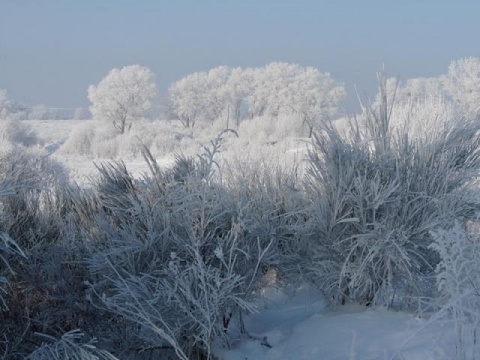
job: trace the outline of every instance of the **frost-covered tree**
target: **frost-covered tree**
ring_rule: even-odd
[[[241,85],[241,72],[237,69],[233,70],[225,66],[221,66],[212,69],[207,72],[197,72],[186,76],[173,84],[169,90],[169,100],[174,112],[186,127],[193,127],[197,119],[214,121],[219,118],[231,108],[235,112],[240,106],[243,94]]]
[[[242,113],[242,109],[246,104],[246,100],[249,90],[249,71],[241,68],[233,68],[227,81],[227,82],[222,90],[224,93],[223,95],[226,102],[227,120],[233,119],[238,127],[243,115]]]
[[[220,118],[228,106],[228,93],[227,91],[229,80],[232,70],[225,66],[221,66],[212,69],[205,73],[204,77],[204,88],[205,92],[202,94],[204,99],[203,118],[206,120],[214,120]]]
[[[407,103],[413,103],[425,101],[427,98],[434,99],[434,101],[442,101],[453,102],[455,107],[463,111],[466,116],[476,115],[480,109],[480,58],[470,57],[450,62],[447,74],[438,77],[424,78],[414,78],[403,81],[395,78],[389,78],[387,81],[387,94],[390,99],[395,98],[395,104],[402,106]],[[375,99],[374,105],[380,104],[381,100],[378,94]]]
[[[441,77],[432,77],[430,78],[416,78],[408,79],[405,83],[400,89],[399,100],[420,99],[428,97],[433,98],[443,98],[447,96],[447,92],[444,85],[443,81]]]
[[[332,79],[329,73],[321,73],[318,69],[311,67],[303,67],[293,64],[274,62],[264,67],[253,70],[252,79],[252,89],[247,98],[248,105],[252,116],[259,116],[266,115],[276,117],[282,114],[288,114],[295,113],[300,114],[304,121],[308,126],[311,132],[315,124],[320,120],[331,116],[336,113],[345,96],[345,88]]]
[[[389,101],[387,111],[391,114],[389,126],[392,132],[407,132],[410,138],[424,141],[441,131],[447,126],[450,127],[462,119],[462,109],[459,105],[454,103],[449,93],[445,87],[444,78],[442,77],[422,78],[415,78],[404,80],[400,80],[394,77],[388,78],[385,83],[385,92],[386,96]],[[379,109],[381,104],[386,100],[382,99],[382,95],[379,91],[376,96],[372,107]]]
[[[109,73],[97,86],[91,85],[88,90],[88,98],[92,103],[90,110],[94,119],[107,122],[112,124],[114,128],[122,134],[131,128],[133,122],[142,118],[146,117],[152,105],[152,101],[156,95],[156,87],[153,80],[154,75],[148,68],[137,65],[132,65],[117,69],[112,69]]]
[[[234,119],[237,127],[242,117],[242,111],[247,109],[251,117],[263,116],[276,117],[287,114],[300,114],[311,130],[318,120],[331,116],[336,113],[345,95],[345,88],[333,80],[328,73],[320,73],[317,69],[310,67],[305,68],[295,64],[281,63],[275,62],[261,68],[233,69],[223,66],[212,69],[207,72],[199,72],[186,76],[172,85],[169,90],[169,101],[174,111],[181,121],[188,127],[193,126],[197,119],[208,120],[215,120],[224,115],[228,120]]]
[[[454,127],[462,121],[462,114],[461,109],[449,100],[441,97],[428,96],[412,101],[395,103],[392,110],[390,125],[392,131],[407,133],[411,140],[426,141],[442,132],[446,128]]]
[[[457,60],[450,63],[448,71],[448,75],[444,78],[445,85],[453,100],[462,106],[462,107],[468,114],[473,115],[477,114],[480,109],[480,58],[468,57]]]
[[[293,105],[293,93],[296,89],[298,84],[297,79],[302,70],[300,66],[293,64],[274,62],[263,67],[255,69],[253,73],[252,89],[247,99],[252,116],[259,116],[266,115],[276,117],[281,113],[290,112]]]
[[[185,127],[194,127],[196,119],[204,107],[204,101],[203,97],[205,78],[205,73],[201,73],[197,72],[186,76],[170,86],[168,93],[169,101],[173,111]]]
[[[314,126],[319,122],[332,117],[336,114],[345,97],[346,93],[344,86],[338,83],[331,77],[329,73],[322,73],[317,69],[312,67],[308,67],[302,69],[297,75],[295,79],[294,86],[291,97],[293,101],[292,109],[302,117],[305,124],[307,124],[309,129],[309,134],[311,137]]]
[[[386,79],[386,90],[387,98],[394,100],[393,103],[397,106],[404,106],[407,104],[413,104],[425,101],[429,99],[437,101],[445,100],[450,98],[444,84],[444,80],[442,77],[420,78],[414,78],[403,80],[393,77]],[[380,105],[382,100],[378,92],[372,105],[376,107]]]

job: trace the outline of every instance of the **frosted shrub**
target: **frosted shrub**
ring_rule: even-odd
[[[19,120],[5,119],[0,118],[0,142],[7,142],[13,144],[27,146],[32,146],[38,144],[39,141],[35,132],[27,125],[23,121]]]
[[[453,61],[449,64],[448,73],[443,79],[447,91],[455,103],[459,104],[470,116],[478,116],[480,111],[479,105],[480,97],[480,90],[478,83],[480,77],[479,73],[480,67],[480,58],[476,57],[466,57]]]
[[[272,136],[274,132],[275,123],[273,118],[267,116],[263,117],[256,117],[251,119],[243,120],[240,124],[238,128],[238,132],[241,138],[245,137],[251,141],[259,142],[260,141],[264,142],[273,141]]]
[[[119,144],[118,148],[117,155],[123,158],[141,158],[142,150],[144,146],[148,147],[151,152],[159,156],[164,156],[171,153],[176,153],[188,151],[196,151],[190,155],[195,154],[199,147],[200,140],[194,139],[192,133],[192,129],[187,129],[183,127],[177,128],[174,123],[161,121],[151,122],[144,121],[136,124],[129,133],[116,138]]]
[[[480,169],[480,140],[477,135],[480,128],[478,121],[454,120],[452,124],[429,134],[428,142],[412,139],[408,136],[408,129],[393,131],[389,125],[394,113],[388,103],[384,81],[381,85],[382,101],[379,108],[366,108],[361,118],[350,123],[347,136],[343,136],[331,125],[315,136],[310,158],[307,185],[312,204],[313,224],[309,266],[310,276],[336,301],[356,300],[365,303],[394,301],[395,295],[403,302],[406,294],[419,295],[425,290],[419,287],[419,278],[431,274],[438,262],[438,255],[428,246],[433,242],[429,231],[452,223],[456,219],[466,220],[473,215],[478,204],[468,189]],[[380,298],[381,292],[390,294],[389,299]]]
[[[456,223],[453,227],[446,229],[439,229],[431,233],[435,241],[431,245],[432,249],[438,252],[441,259],[436,268],[436,275],[438,290],[441,295],[441,306],[453,317],[456,333],[456,343],[454,356],[459,359],[476,359],[480,351],[480,344],[477,338],[477,334],[480,330],[480,264],[479,260],[480,252],[480,246],[478,234],[469,234],[465,228]]]
[[[254,118],[242,121],[237,129],[240,137],[256,143],[274,143],[279,141],[288,137],[294,137],[305,136],[309,133],[303,129],[302,121],[298,115],[284,115],[282,114],[277,117],[265,116],[254,117]]]
[[[67,140],[62,146],[60,152],[69,155],[78,155],[96,158],[117,158],[120,154],[120,150],[125,148],[124,153],[128,153],[129,148],[126,149],[125,139],[129,138],[124,134],[120,134],[111,131],[111,128],[105,124],[100,124],[92,122],[88,122],[77,127],[71,134]]]
[[[113,132],[109,126],[105,124],[97,124],[93,131],[93,136],[90,142],[90,146],[91,156],[95,158],[118,158],[120,150],[124,145],[124,134],[120,134]]]
[[[0,228],[2,232],[3,245],[11,236],[22,251],[23,257],[9,255],[9,266],[15,274],[6,276],[9,281],[9,286],[5,288],[4,305],[10,309],[0,315],[0,333],[6,342],[5,358],[22,358],[33,350],[35,332],[49,333],[53,335],[71,330],[90,317],[82,283],[86,276],[86,267],[82,261],[87,248],[81,240],[77,226],[82,222],[82,212],[84,208],[76,189],[69,186],[64,168],[40,151],[18,146],[0,156],[0,189],[6,190],[0,194]],[[5,276],[6,270],[2,264],[0,276]],[[16,249],[7,241],[12,251]]]
[[[243,222],[248,230],[248,236],[251,240],[258,239],[262,242],[264,247],[274,238],[274,243],[268,254],[262,270],[265,274],[270,268],[275,270],[279,277],[286,280],[290,277],[296,277],[299,271],[298,264],[303,261],[299,246],[309,231],[306,224],[308,218],[307,209],[307,201],[304,195],[302,184],[294,168],[287,168],[283,169],[265,161],[253,161],[246,159],[242,160],[238,160],[225,162],[222,169],[222,179],[231,190],[231,195],[237,203],[242,215]]]
[[[263,213],[264,208],[255,209],[256,200],[251,202],[243,198],[241,204],[231,191],[217,182],[221,176],[214,158],[220,147],[221,139],[226,134],[221,134],[204,152],[195,158],[179,156],[173,168],[165,171],[160,168],[148,150],[143,150],[151,172],[141,180],[134,180],[121,162],[98,166],[102,176],[96,186],[99,205],[96,224],[89,229],[90,239],[102,250],[92,255],[89,264],[92,275],[92,292],[99,295],[96,304],[130,321],[130,326],[140,326],[139,340],[146,346],[170,346],[181,359],[199,355],[210,357],[213,338],[221,339],[227,347],[229,326],[233,318],[241,322],[241,313],[253,310],[250,300],[262,279],[262,272],[279,259],[274,256],[276,247],[275,225],[260,224],[271,216],[282,217],[280,204],[270,207],[267,214]],[[258,199],[259,206],[266,199]]]
[[[407,135],[413,140],[424,141],[428,143],[432,137],[442,136],[442,132],[453,127],[462,125],[462,113],[458,107],[453,103],[441,97],[429,96],[401,103],[395,103],[393,106],[390,125],[392,133],[399,132]]]
[[[77,330],[75,330],[64,334],[60,339],[58,339],[47,337],[50,343],[44,343],[37,349],[25,358],[27,360],[60,360],[64,359],[81,360],[117,360],[117,358],[106,351],[98,349],[94,345],[95,341],[91,341],[86,343],[81,343],[80,339],[85,335]]]
[[[233,129],[236,131],[238,130],[236,124],[232,119],[228,119],[228,117],[220,117],[216,119],[209,122],[201,122],[196,125],[195,129],[191,129],[188,132],[188,129],[184,129],[183,133],[188,133],[197,138],[202,140],[215,138],[222,130],[227,129]]]
[[[234,230],[223,238],[201,238],[191,237],[183,240],[181,245],[175,241],[169,248],[178,252],[171,252],[169,257],[162,262],[157,262],[156,268],[135,276],[119,269],[109,295],[102,298],[103,303],[111,310],[140,325],[157,336],[156,340],[152,338],[153,345],[169,344],[179,357],[185,359],[203,355],[210,357],[212,340],[217,337],[227,343],[227,329],[233,315],[237,316],[239,310],[252,311],[252,305],[245,301],[244,289],[246,280],[238,271],[236,262],[249,256],[242,249],[238,248],[238,236]]]
[[[22,249],[30,248],[40,241],[42,236],[46,236],[51,223],[45,217],[43,210],[49,205],[50,197],[53,188],[62,183],[68,181],[68,175],[62,165],[47,157],[45,152],[37,149],[29,149],[17,146],[0,155],[0,187],[4,184],[9,184],[15,190],[0,199],[4,215],[2,221],[5,231],[17,241]]]
[[[444,303],[449,305],[456,312],[459,317],[472,319],[480,317],[479,311],[480,307],[480,265],[478,258],[480,254],[480,243],[478,243],[478,238],[468,234],[465,229],[458,224],[449,229],[438,229],[431,234],[435,240],[431,245],[432,249],[437,251],[441,259],[436,269],[438,289],[443,296]]]
[[[67,140],[62,146],[60,151],[65,154],[76,155],[88,156],[92,156],[93,148],[93,144],[96,140],[95,135],[95,131],[96,123],[89,121],[84,124],[79,125],[73,130]]]
[[[23,253],[16,243],[4,232],[0,231],[0,311],[8,310],[7,301],[4,296],[8,293],[6,289],[8,282],[7,275],[11,275],[13,271],[10,265],[9,258],[11,255],[23,256]]]
[[[136,122],[129,131],[122,134],[115,133],[107,126],[92,122],[88,122],[77,127],[62,146],[60,152],[67,155],[77,155],[103,159],[129,159],[141,157],[141,150],[143,146],[147,146],[155,155],[163,156],[174,152],[189,151],[192,147],[196,152],[199,147],[201,140],[194,139],[192,133],[192,129],[187,129],[182,126],[172,121],[145,121]],[[211,129],[207,129],[206,132],[211,132]]]

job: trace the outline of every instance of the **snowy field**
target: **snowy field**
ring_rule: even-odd
[[[71,179],[81,184],[86,184],[98,173],[95,165],[104,162],[119,160],[119,157],[100,157],[84,156],[76,154],[69,154],[61,153],[60,149],[74,131],[91,123],[91,120],[26,120],[25,123],[29,125],[37,134],[40,140],[40,147],[44,148],[49,153],[51,157],[59,161],[68,169]],[[144,173],[148,170],[148,166],[140,156],[136,157],[121,157],[126,164],[129,171],[137,177]],[[173,154],[166,154],[160,159],[159,157],[158,161],[165,166],[170,166],[174,159]]]
[[[303,286],[296,290],[265,288],[257,302],[258,313],[247,316],[245,323],[249,336],[232,337],[232,350],[217,349],[216,354],[220,359],[233,360],[289,359],[294,360],[329,359],[333,360],[394,359],[430,360],[455,358],[454,323],[444,319],[437,319],[435,314],[426,312],[420,314],[414,311],[402,311],[388,310],[384,307],[369,307],[351,304],[330,309],[322,295],[311,287]],[[69,169],[72,179],[86,185],[97,172],[94,163],[112,160],[64,154],[59,150],[74,130],[85,125],[85,121],[44,121],[28,121],[29,125],[36,131],[43,147],[48,150],[51,156],[63,163]],[[143,159],[138,157],[126,157],[125,162],[129,170],[138,177],[149,168]],[[305,144],[301,142],[300,149],[294,146],[290,149],[282,148],[281,152],[285,154],[295,153],[298,158]],[[170,166],[174,160],[173,154],[164,154],[158,161],[165,166]]]
[[[64,1],[0,1],[0,360],[480,360],[480,54],[478,49],[480,1],[445,2],[273,1]]]
[[[106,146],[97,150],[100,155],[95,154],[83,155],[79,154],[75,144],[65,144],[73,133],[81,133],[84,128],[93,128],[97,125],[92,120],[29,120],[24,121],[37,135],[39,139],[39,147],[43,148],[55,159],[61,162],[68,169],[71,179],[81,184],[87,184],[90,178],[98,173],[95,164],[121,160],[125,163],[127,168],[135,177],[139,177],[148,172],[148,166],[138,150],[140,141],[145,142],[145,138],[149,140],[148,146],[162,167],[171,167],[175,160],[176,155],[196,156],[204,151],[204,147],[209,145],[222,129],[223,124],[216,124],[211,128],[199,130],[200,136],[196,136],[193,130],[187,130],[178,122],[167,124],[163,121],[157,121],[140,125],[132,136],[125,136],[125,141],[107,138],[105,142]],[[254,125],[250,127],[246,126],[238,130],[239,138],[231,134],[227,135],[220,153],[220,159],[227,162],[238,161],[275,166],[280,165],[283,169],[304,168],[309,140],[305,138],[288,137],[288,128],[276,136],[265,134],[265,130],[259,129]],[[61,149],[64,144],[68,151]]]

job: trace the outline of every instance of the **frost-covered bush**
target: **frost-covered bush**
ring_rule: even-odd
[[[480,264],[479,260],[480,252],[479,234],[470,232],[469,226],[462,226],[457,222],[453,227],[446,229],[439,229],[432,232],[434,241],[431,245],[432,249],[438,252],[441,259],[436,268],[436,279],[442,308],[453,318],[455,326],[456,343],[454,356],[459,359],[475,359],[480,350],[480,344],[476,334],[480,331]],[[476,222],[470,222],[469,225],[476,224]]]
[[[428,96],[422,98],[405,102],[395,102],[393,105],[390,123],[392,133],[398,132],[409,136],[411,140],[415,140],[429,142],[431,138],[441,137],[445,130],[462,125],[464,115],[458,106],[442,97]]]
[[[7,143],[20,145],[27,146],[32,146],[38,144],[39,140],[35,132],[27,125],[23,121],[19,120],[5,119],[0,118],[0,143]]]
[[[113,268],[118,272],[109,288],[109,295],[102,297],[103,303],[108,309],[141,326],[144,338],[150,346],[170,345],[180,358],[186,359],[203,355],[210,357],[212,340],[216,338],[221,339],[228,345],[227,329],[232,317],[238,317],[239,311],[252,311],[252,305],[246,301],[244,290],[247,284],[243,274],[238,268],[238,263],[245,263],[254,267],[258,265],[249,261],[247,253],[240,246],[237,232],[242,228],[230,232],[222,238],[217,237],[201,238],[192,237],[172,241],[171,251],[169,259],[155,262],[156,267],[147,269],[135,276],[116,265]],[[146,250],[137,249],[130,256],[139,256]],[[150,248],[153,257],[159,252]]]
[[[93,340],[86,343],[81,343],[80,339],[85,335],[77,330],[64,333],[60,339],[48,337],[49,343],[44,343],[37,349],[25,358],[27,360],[60,360],[64,359],[81,360],[117,360],[117,358],[108,352],[95,347],[95,341]]]
[[[480,262],[478,261],[480,253],[480,244],[478,241],[478,234],[469,234],[465,228],[456,223],[452,228],[446,229],[439,229],[432,232],[433,237],[435,241],[431,244],[431,248],[438,252],[441,260],[438,264],[436,268],[438,290],[443,296],[443,302],[449,306],[460,318],[479,318],[480,300]]]
[[[289,137],[306,137],[309,132],[308,128],[303,126],[301,117],[294,114],[287,115],[283,114],[276,117],[266,116],[259,116],[241,122],[238,128],[239,136],[247,138],[252,142],[259,143],[274,143]]]
[[[203,136],[199,136],[198,140],[193,138],[192,129],[186,129],[179,123],[172,121],[137,121],[132,127],[129,132],[122,134],[112,133],[110,128],[89,122],[81,125],[74,129],[67,140],[60,149],[60,153],[66,155],[78,155],[101,159],[124,159],[141,158],[141,149],[146,145],[155,156],[163,156],[177,152],[191,152],[196,153],[200,146]]]
[[[8,261],[12,272],[6,273],[2,267],[2,274],[9,282],[9,286],[4,288],[4,304],[9,310],[0,314],[0,335],[6,345],[4,356],[12,359],[23,358],[35,348],[34,332],[39,332],[57,336],[62,333],[75,329],[81,324],[91,321],[92,315],[85,295],[83,282],[86,278],[87,272],[83,259],[89,250],[87,244],[83,243],[79,228],[80,223],[87,219],[84,212],[86,207],[79,190],[69,186],[64,168],[38,150],[30,149],[18,146],[0,155],[0,189],[4,190],[0,196],[0,229],[18,244],[24,256],[9,256]],[[8,237],[2,235],[4,240]]]
[[[8,183],[13,190],[0,199],[0,204],[4,214],[1,221],[5,231],[18,242],[21,248],[25,250],[34,247],[46,237],[52,242],[58,235],[52,233],[56,227],[48,217],[49,206],[56,206],[52,197],[56,187],[68,181],[68,174],[62,165],[48,157],[46,153],[39,149],[31,149],[18,146],[14,146],[0,154],[0,186]]]
[[[480,58],[476,57],[467,57],[453,61],[449,64],[448,73],[443,79],[446,88],[453,101],[461,106],[463,110],[467,112],[471,116],[478,116],[480,111],[480,88],[479,84],[480,74]]]
[[[76,127],[77,128],[73,129],[68,138],[62,146],[60,151],[64,154],[75,155],[88,156],[92,156],[92,150],[93,144],[95,140],[95,131],[96,125],[92,122],[86,122],[86,123]]]
[[[22,256],[23,253],[16,243],[12,240],[10,236],[4,232],[0,230],[0,311],[8,310],[7,299],[5,299],[5,295],[9,293],[6,288],[9,284],[7,276],[13,273],[12,267],[10,265],[9,257],[12,255]]]
[[[309,230],[306,226],[308,217],[307,210],[307,201],[304,195],[301,179],[295,168],[282,168],[266,161],[262,162],[256,162],[246,159],[225,162],[222,169],[222,179],[229,186],[231,193],[242,213],[243,222],[248,230],[248,235],[251,239],[260,238],[264,244],[268,244],[269,240],[274,239],[274,248],[270,255],[265,272],[270,268],[274,269],[280,277],[296,276],[298,272],[298,262],[302,260],[299,251],[298,242],[303,241],[305,235]]]
[[[121,145],[121,140],[122,136],[112,131],[108,126],[96,124],[92,122],[88,122],[79,126],[73,130],[66,142],[62,146],[60,150],[61,153],[69,155],[77,155],[101,158],[114,158],[118,156]]]
[[[314,282],[337,303],[352,300],[364,303],[406,303],[410,296],[434,293],[430,280],[437,275],[444,307],[457,314],[457,319],[469,319],[457,330],[469,336],[459,339],[472,342],[477,328],[477,241],[455,223],[471,224],[478,210],[477,179],[480,166],[479,155],[478,120],[463,119],[447,101],[430,99],[390,106],[384,86],[379,107],[366,107],[361,115],[349,122],[327,124],[315,134],[309,155],[307,179],[303,182],[302,156],[307,152],[299,137],[309,136],[298,113],[276,116],[274,121],[264,116],[236,123],[237,137],[232,130],[223,132],[197,156],[197,152],[225,122],[221,117],[213,122],[198,123],[193,130],[176,121],[133,123],[131,129],[120,135],[90,124],[76,130],[62,148],[63,153],[103,158],[144,157],[150,171],[140,178],[132,176],[123,161],[97,162],[99,176],[84,189],[68,183],[64,169],[44,152],[7,142],[0,156],[0,303],[7,311],[0,312],[0,341],[3,358],[90,358],[111,356],[80,342],[79,328],[88,338],[100,337],[98,346],[120,357],[145,350],[180,358],[212,358],[212,347],[221,343],[228,348],[230,339],[248,335],[242,315],[255,310],[252,304],[266,283],[264,278],[273,273],[274,285],[291,285],[300,279]],[[179,152],[171,168],[162,168],[154,158],[175,151]]]
[[[360,119],[353,120],[348,129],[348,135],[344,136],[332,126],[327,126],[315,136],[310,158],[310,167],[308,171],[307,186],[312,205],[312,237],[308,245],[309,253],[308,268],[310,275],[324,291],[338,302],[350,299],[366,303],[394,301],[395,296],[404,302],[406,294],[420,295],[424,289],[420,285],[420,278],[432,273],[439,260],[438,255],[428,246],[433,242],[429,231],[452,223],[456,219],[469,219],[475,212],[479,204],[469,191],[480,169],[480,140],[477,135],[480,128],[478,120],[456,119],[419,140],[409,137],[407,128],[393,130],[390,125],[395,114],[387,101],[385,82],[381,83],[382,101],[378,108],[366,108]],[[390,294],[386,299],[383,294]]]
[[[220,136],[197,158],[178,156],[174,168],[162,171],[148,151],[143,150],[152,172],[141,180],[134,180],[121,162],[99,165],[101,176],[95,187],[99,206],[96,223],[89,230],[89,238],[101,250],[91,256],[89,263],[92,279],[91,292],[98,295],[94,303],[125,318],[143,346],[171,346],[180,358],[211,356],[212,341],[219,338],[227,347],[231,321],[242,322],[241,313],[253,311],[250,301],[261,285],[265,273],[271,268],[281,267],[280,249],[287,251],[286,242],[294,241],[297,222],[287,195],[278,185],[275,177],[259,182],[257,178],[236,179],[235,183],[227,181],[214,160],[221,141]]]

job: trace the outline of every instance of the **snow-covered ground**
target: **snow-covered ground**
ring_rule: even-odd
[[[84,184],[89,182],[91,178],[96,176],[98,172],[95,165],[113,160],[110,158],[93,158],[77,155],[70,155],[62,154],[58,151],[75,129],[88,123],[92,120],[29,120],[24,122],[29,125],[36,133],[42,144],[41,146],[56,160],[60,161],[69,170],[70,178],[80,184]],[[129,171],[137,176],[139,176],[148,171],[148,166],[142,157],[124,159]],[[174,160],[173,154],[168,154],[161,159],[157,159],[163,166],[170,166]]]
[[[129,172],[138,177],[148,172],[148,165],[139,153],[133,156],[129,154],[127,149],[120,155],[113,157],[89,157],[62,151],[62,147],[69,137],[76,131],[92,123],[92,120],[29,120],[24,122],[33,129],[39,138],[41,145],[54,159],[59,161],[68,169],[71,179],[80,184],[87,184],[90,178],[98,174],[95,164],[117,160],[123,160]],[[285,169],[299,169],[303,167],[306,154],[308,139],[290,137],[278,142],[271,139],[260,136],[252,140],[249,133],[240,133],[239,138],[230,134],[225,136],[225,142],[222,146],[221,155],[217,155],[216,160],[222,159],[228,162],[247,161],[254,163],[263,163],[280,166]],[[165,167],[171,167],[175,160],[175,154],[195,155],[204,152],[204,146],[210,147],[212,141],[218,133],[217,131],[197,130],[199,134],[195,139],[179,136],[179,140],[173,140],[163,131],[167,128],[170,133],[175,133],[175,127],[179,124],[173,124],[170,129],[167,124],[159,128],[162,122],[151,122],[137,130],[141,141],[141,131],[149,131],[150,135],[158,136],[160,142],[170,143],[166,148],[174,150],[156,151],[151,149],[159,165]],[[120,141],[119,146],[126,146]]]
[[[37,133],[38,137],[44,141],[46,146],[52,144],[56,144],[60,145],[64,143],[75,128],[75,127],[85,123],[90,120],[24,120],[23,122],[29,126]]]
[[[295,360],[327,359],[331,360],[400,359],[423,360],[451,359],[454,355],[453,324],[442,320],[435,320],[424,317],[420,318],[409,312],[399,312],[380,307],[375,308],[356,305],[348,305],[332,309],[328,308],[321,294],[306,286],[296,291],[294,295],[277,290],[271,289],[265,294],[263,303],[259,304],[259,312],[246,318],[246,329],[253,338],[234,341],[232,349],[218,352],[221,358],[228,360],[290,359]]]

